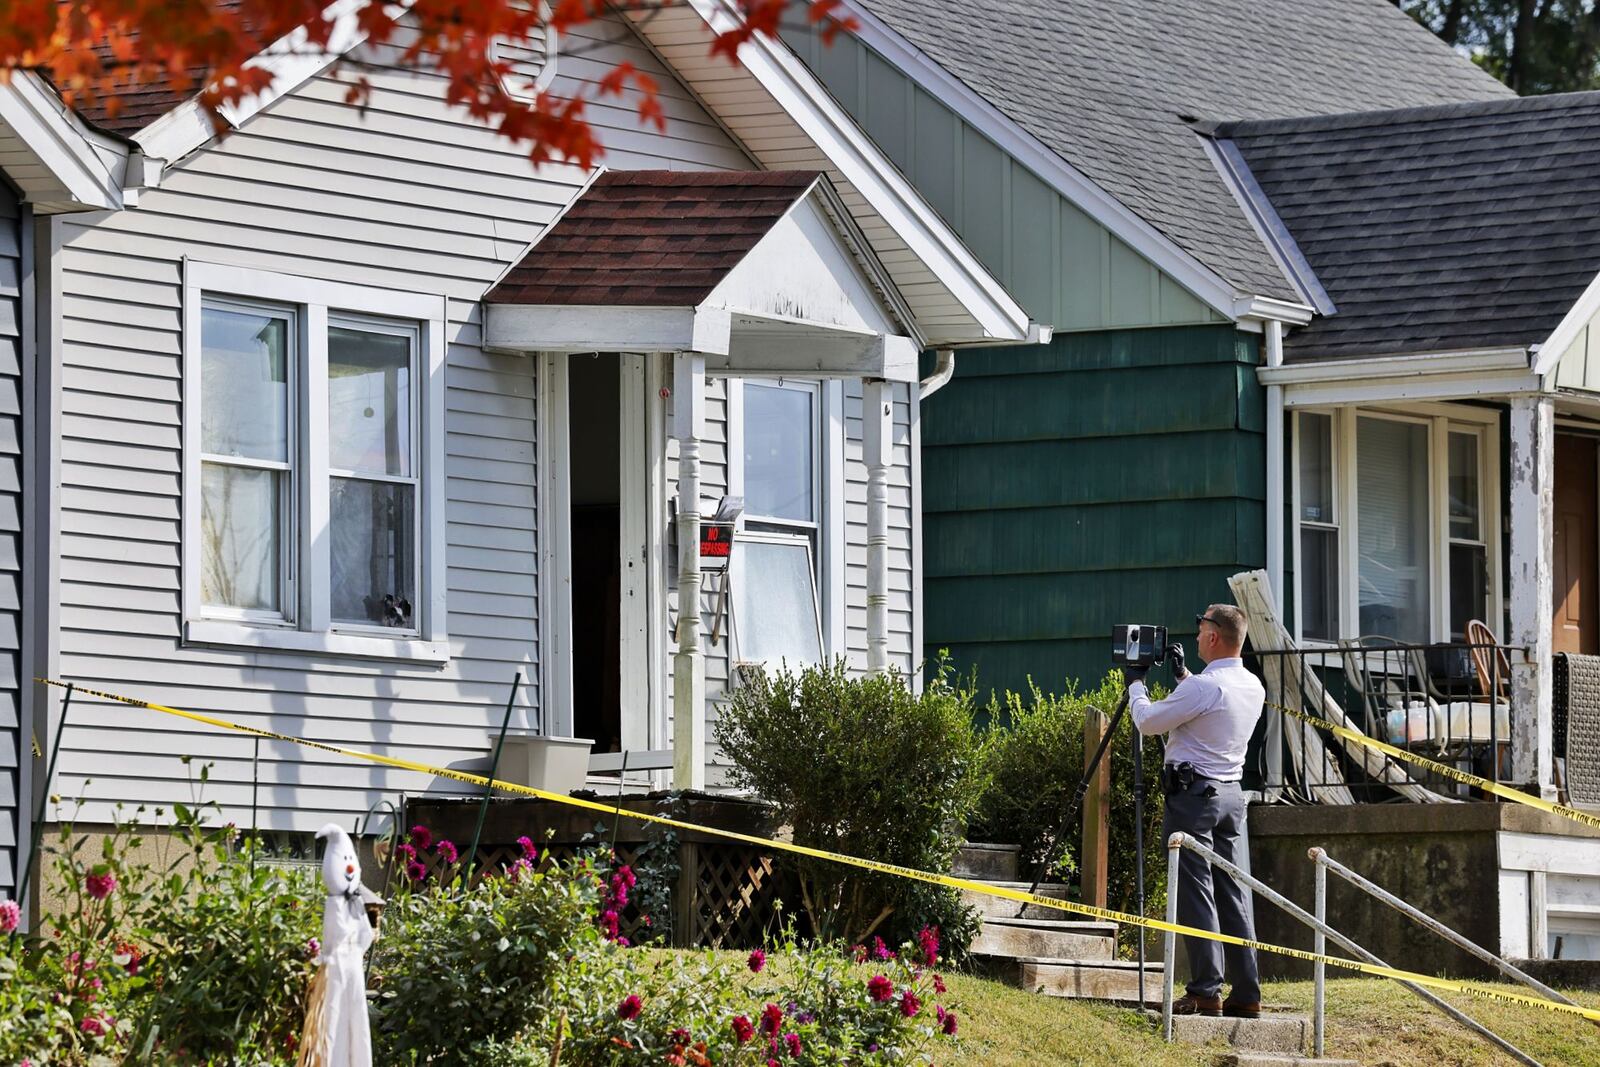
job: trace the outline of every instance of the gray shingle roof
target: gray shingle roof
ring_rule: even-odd
[[[1312,359],[1528,345],[1544,341],[1600,269],[1600,91],[1429,108],[1293,120],[1224,124],[1215,133],[1232,141],[1338,311],[1288,335],[1285,358]]]
[[[1243,293],[1283,297],[1294,295],[1182,116],[1241,119],[1321,114],[1507,97],[1510,91],[1457,54],[1385,0],[859,0],[862,6]]]

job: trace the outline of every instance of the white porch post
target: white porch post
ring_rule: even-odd
[[[701,641],[699,538],[700,502],[700,443],[704,428],[705,406],[705,358],[700,353],[684,352],[675,354],[673,368],[674,436],[678,439],[680,464],[677,509],[678,575],[679,581],[677,647],[674,662],[674,692],[673,709],[674,789],[705,789],[705,664]]]
[[[1525,661],[1513,663],[1512,745],[1514,781],[1521,785],[1536,784],[1541,795],[1553,796],[1552,636],[1552,497],[1554,462],[1553,400],[1544,394],[1512,397],[1510,414],[1509,497],[1510,537],[1510,644],[1526,647]]]
[[[1269,585],[1280,620],[1289,633],[1297,632],[1284,608],[1286,603],[1284,578],[1285,546],[1284,514],[1285,510],[1284,452],[1285,408],[1282,384],[1268,384],[1265,388],[1265,448],[1266,452],[1265,559]],[[1266,756],[1268,782],[1283,782],[1282,765],[1282,715],[1273,715],[1267,718],[1264,749]],[[1281,367],[1283,359],[1283,323],[1268,319],[1265,323],[1265,365],[1270,368]],[[1280,791],[1274,786],[1268,789],[1268,796],[1277,796]]]
[[[864,382],[863,409],[863,453],[868,473],[867,496],[867,663],[869,671],[879,673],[889,670],[888,627],[888,498],[889,466],[892,452],[893,408],[890,383],[880,379],[870,379]]]

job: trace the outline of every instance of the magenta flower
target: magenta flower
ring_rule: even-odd
[[[403,867],[417,860],[418,853],[416,848],[410,844],[403,843],[396,847],[396,855]]]
[[[521,849],[523,858],[531,863],[537,860],[537,849],[530,837],[523,835],[516,840]]]
[[[908,1018],[914,1017],[920,1009],[920,1000],[912,989],[908,988],[903,992],[900,1004],[900,1008],[902,1015]]]
[[[307,940],[305,947],[305,954],[307,959],[315,959],[320,953],[320,942],[315,936]]]
[[[759,974],[764,968],[766,961],[766,954],[762,949],[758,948],[751,951],[748,957],[747,964],[751,972]]]
[[[453,864],[458,863],[459,855],[456,846],[447,839],[440,839],[434,846],[435,851],[446,863]]]
[[[512,881],[519,881],[521,877],[526,874],[531,874],[533,870],[533,864],[525,857],[519,857],[507,870],[508,874]]]
[[[879,1002],[885,1002],[892,998],[894,990],[893,983],[885,976],[880,973],[870,978],[867,984],[868,991],[873,1000]]]
[[[20,905],[13,900],[0,901],[0,933],[8,934],[14,932],[20,924]]]
[[[635,1019],[642,1011],[642,1002],[639,996],[635,994],[630,994],[620,1002],[617,1008],[617,1016],[624,1021]]]
[[[754,1027],[748,1018],[741,1014],[733,1018],[731,1025],[737,1044],[745,1044],[754,1036]]]
[[[958,1027],[958,1022],[956,1014],[952,1012],[947,1012],[942,1019],[942,1031],[944,1034],[952,1037],[957,1035]]]
[[[619,916],[615,910],[608,909],[600,915],[599,924],[608,940],[616,940],[619,932]]]
[[[432,844],[432,831],[424,825],[419,824],[411,828],[409,837],[417,848],[426,849]]]
[[[940,931],[938,927],[925,925],[917,934],[917,941],[925,964],[930,967],[936,964],[940,947]]]
[[[802,1043],[800,1037],[794,1033],[789,1033],[784,1035],[784,1043],[790,1057],[795,1058],[799,1058],[802,1051]]]
[[[407,864],[406,869],[407,876],[411,881],[420,882],[426,879],[428,873],[426,868],[421,862],[413,861]]]
[[[86,1016],[80,1023],[80,1029],[83,1033],[93,1036],[101,1036],[107,1033],[110,1027],[108,1018],[101,1016]]]
[[[89,873],[85,880],[85,887],[90,896],[96,900],[103,900],[110,896],[117,886],[115,875],[108,871],[98,871]]]
[[[940,975],[936,973],[933,976],[933,987],[937,993],[942,994],[946,992],[946,984]]]
[[[886,960],[895,958],[895,953],[887,947],[881,936],[874,936],[872,954],[875,959],[882,960]]]
[[[776,1037],[784,1016],[783,1010],[773,1003],[767,1003],[763,1009],[761,1021],[761,1030],[770,1037]]]

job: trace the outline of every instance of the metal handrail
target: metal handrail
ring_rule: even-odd
[[[1167,921],[1176,925],[1180,874],[1180,849],[1189,849],[1242,885],[1246,886],[1313,930],[1318,935],[1317,950],[1322,951],[1326,938],[1364,962],[1382,967],[1390,966],[1346,935],[1329,926],[1324,919],[1314,916],[1233,863],[1224,859],[1189,835],[1177,831],[1168,838]],[[1412,982],[1397,979],[1404,987],[1529,1067],[1543,1067],[1538,1061],[1424,988]],[[1169,1043],[1173,1038],[1173,999],[1175,968],[1176,935],[1169,929],[1165,935],[1163,990],[1163,1036]],[[1322,997],[1318,997],[1314,1010],[1314,1032],[1321,1033],[1324,1028]]]
[[[1503,958],[1489,951],[1402,899],[1334,860],[1321,847],[1314,847],[1307,851],[1316,866],[1316,918],[1325,918],[1326,892],[1326,872],[1331,871],[1359,889],[1412,919],[1419,924],[1547,999],[1575,1006],[1575,1002],[1529,975]],[[1320,1004],[1323,994],[1323,964],[1317,963],[1316,996]],[[1322,1055],[1323,1036],[1319,1026],[1316,1035],[1316,1055]]]

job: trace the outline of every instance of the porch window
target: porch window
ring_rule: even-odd
[[[186,282],[185,452],[199,461],[185,468],[184,596],[187,637],[202,643],[435,660],[447,658],[441,597],[428,609],[428,594],[443,591],[442,401],[426,384],[442,380],[444,301],[217,265],[191,264]],[[437,317],[416,318],[420,308],[437,309]]]
[[[736,542],[731,575],[734,649],[739,660],[775,666],[782,660],[795,667],[819,663],[824,658],[818,580],[821,520],[820,383],[785,381],[745,381],[731,385],[741,391],[742,480],[745,503],[744,528]]]
[[[1493,552],[1494,412],[1435,405],[1416,409],[1344,409],[1297,411],[1294,441],[1297,599],[1301,638],[1312,641],[1379,636],[1410,643],[1463,638],[1467,620],[1491,618],[1498,595],[1497,558]]]

